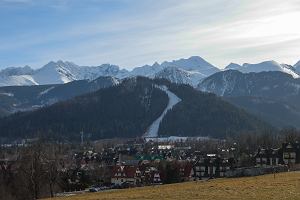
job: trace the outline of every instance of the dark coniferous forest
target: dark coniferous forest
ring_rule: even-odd
[[[179,104],[175,106],[173,110],[167,113],[162,122],[159,131],[160,135],[168,136],[172,135],[185,136],[206,136],[218,138],[222,138],[238,134],[238,133],[251,131],[256,132],[263,132],[272,129],[268,124],[249,114],[245,111],[230,104],[213,94],[205,93],[194,90],[193,88],[187,85],[178,85],[170,84],[170,90],[178,95],[183,100]]]
[[[89,94],[81,96],[34,111],[17,113],[0,120],[1,138],[11,139],[44,136],[55,136],[64,137],[70,140],[80,140],[80,131],[84,131],[85,135],[91,139],[114,138],[129,138],[142,136],[151,124],[163,111],[167,105],[168,101],[168,97],[165,92],[155,87],[155,85],[165,85],[182,100],[170,110],[164,118],[160,126],[159,134],[163,136],[207,136],[221,138],[244,131],[258,131],[272,128],[268,125],[242,110],[237,108],[214,95],[200,92],[187,85],[177,85],[161,79],[153,80],[146,78],[138,77],[125,80],[119,85],[99,90]]]

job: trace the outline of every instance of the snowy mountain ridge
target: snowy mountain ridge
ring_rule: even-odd
[[[71,62],[66,61],[66,62],[60,60],[56,62],[51,61],[40,69],[34,70],[27,66],[23,68],[9,68],[5,69],[0,72],[0,86],[13,86],[36,85],[59,84],[71,82],[77,80],[94,80],[101,76],[110,76],[116,78],[124,78],[128,74],[127,70],[120,70],[118,66],[115,65],[105,64],[98,66],[93,67],[85,66],[79,66]]]
[[[200,80],[220,70],[216,67],[215,67],[200,57],[194,56],[187,59],[174,60],[170,62],[166,61],[160,64],[156,62],[152,65],[145,65],[141,67],[134,68],[133,70],[129,71],[125,69],[120,69],[118,65],[104,64],[97,66],[80,66],[68,61],[65,62],[60,60],[56,62],[51,61],[40,69],[34,70],[29,67],[19,68],[9,68],[5,69],[0,72],[0,86],[25,85],[35,85],[56,84],[67,83],[76,80],[85,80],[83,79],[93,80],[100,76],[110,76],[118,79],[122,79],[130,77],[141,76],[152,78],[159,77],[168,79],[173,82],[190,84],[196,86]]]
[[[196,87],[203,79],[222,70],[214,66],[199,56],[193,56],[189,58],[163,62],[160,64],[156,62],[152,65],[146,65],[139,67],[137,67],[130,71],[125,69],[120,69],[118,65],[104,64],[97,66],[80,66],[68,61],[60,61],[54,62],[52,61],[39,69],[35,70],[29,67],[30,66],[3,69],[0,73],[0,86],[12,86],[35,85],[56,84],[67,83],[76,80],[93,80],[101,76],[110,76],[119,79],[138,76],[142,76],[150,78],[164,78],[174,83],[183,84],[188,84]],[[293,66],[278,63],[274,61],[267,61],[257,64],[252,64],[246,63],[242,65],[231,63],[223,70],[233,69],[244,73],[268,71],[279,71],[290,74],[295,78],[299,78],[300,70],[300,61]]]
[[[254,72],[258,73],[261,72],[276,71],[280,71],[291,75],[295,78],[299,78],[300,77],[295,67],[285,64],[280,64],[275,61],[271,60],[272,61],[265,61],[260,63],[254,64],[244,63],[243,65],[239,65],[234,63],[229,64],[226,68],[225,66],[225,70],[229,70],[229,69],[233,70],[237,70],[243,73],[247,73]]]

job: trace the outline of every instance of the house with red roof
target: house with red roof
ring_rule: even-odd
[[[113,185],[120,186],[126,185],[133,186],[139,185],[141,182],[141,172],[138,167],[134,166],[122,165],[116,165],[118,166],[114,166],[112,172],[111,182]]]

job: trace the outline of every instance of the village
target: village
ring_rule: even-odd
[[[80,164],[79,168],[88,171],[94,169],[96,164],[107,168],[106,180],[102,180],[103,185],[110,186],[113,188],[120,188],[135,187],[168,183],[203,180],[226,177],[254,176],[269,173],[275,173],[298,169],[300,165],[300,144],[297,142],[293,143],[283,143],[281,148],[260,149],[247,160],[243,160],[237,153],[236,149],[233,147],[229,149],[221,149],[211,152],[206,152],[196,151],[190,146],[183,146],[172,144],[160,144],[152,143],[143,145],[143,144],[122,145],[114,148],[105,149],[103,152],[99,153],[91,151],[82,152],[75,155],[74,159]],[[92,188],[91,191],[101,190],[101,188]]]
[[[41,153],[37,159],[36,154],[41,149],[35,148],[32,143],[33,151],[28,151],[22,154],[20,149],[27,148],[32,145],[17,147],[9,146],[1,147],[0,173],[3,180],[8,175],[21,173],[21,169],[33,170],[24,163],[24,159],[30,160],[29,156],[33,156],[34,164],[41,169],[45,169],[46,172],[36,172],[38,177],[45,173],[45,177],[49,177],[49,184],[52,184],[51,192],[51,196],[61,196],[85,192],[97,192],[112,189],[118,189],[175,183],[189,181],[203,181],[211,179],[261,175],[271,173],[276,173],[300,169],[300,145],[299,141],[281,143],[280,147],[268,148],[258,148],[254,151],[248,153],[240,148],[238,144],[233,143],[229,146],[225,140],[199,140],[193,139],[182,141],[166,141],[136,139],[132,140],[108,142],[79,144],[75,148],[68,145],[50,145],[47,149],[51,149],[52,153]],[[60,149],[58,152],[53,154],[53,149]],[[48,145],[43,145],[44,150]],[[29,154],[34,151],[33,155]],[[68,146],[67,148],[61,146]]]

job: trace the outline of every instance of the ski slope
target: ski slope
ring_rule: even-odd
[[[163,91],[168,95],[169,101],[167,106],[159,117],[150,125],[148,129],[144,135],[144,138],[149,138],[158,137],[158,134],[159,126],[162,120],[168,111],[172,109],[175,105],[179,103],[181,100],[180,98],[170,91],[169,90],[166,86],[162,85],[164,86],[156,86]]]

